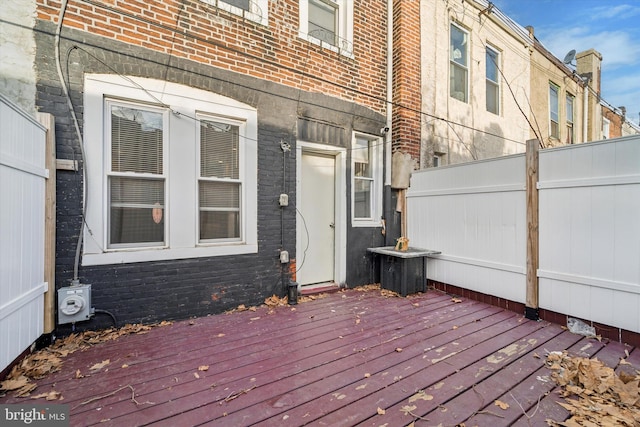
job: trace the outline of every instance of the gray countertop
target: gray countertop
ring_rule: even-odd
[[[395,250],[395,246],[387,246],[381,247],[367,248],[367,251],[372,253],[392,256],[400,258],[414,258],[440,254],[442,252],[434,250],[410,247],[405,251],[401,251]]]

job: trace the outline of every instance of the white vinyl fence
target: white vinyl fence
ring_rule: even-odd
[[[45,205],[45,181],[48,173],[45,167],[45,143],[46,131],[44,127],[5,98],[0,95],[0,371],[5,368],[43,333],[43,318],[44,294],[49,286],[44,280]]]
[[[605,141],[543,150],[539,151],[539,266],[538,271],[540,308],[640,333],[640,135]],[[441,255],[429,259],[427,273],[429,279],[522,303],[526,303],[527,227],[525,154],[414,172],[407,196],[407,221],[410,246],[443,251]]]

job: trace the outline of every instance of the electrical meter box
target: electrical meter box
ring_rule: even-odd
[[[64,324],[82,321],[89,320],[92,314],[91,301],[91,285],[73,285],[75,286],[66,287],[58,289],[58,324]]]

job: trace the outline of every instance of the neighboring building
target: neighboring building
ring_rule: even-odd
[[[602,139],[606,139],[632,135],[640,134],[640,126],[629,120],[626,116],[626,107],[613,107],[604,101],[600,102],[603,114],[602,133]]]
[[[34,67],[35,53],[35,36],[33,29],[35,22],[35,3],[31,1],[5,1],[0,11],[0,51],[2,55],[0,62],[0,92],[10,100],[23,109],[31,114],[35,113],[36,76]]]
[[[378,1],[266,0],[124,1],[94,2],[78,0],[59,1],[37,0],[36,43],[37,109],[55,115],[58,158],[79,160],[80,171],[58,171],[57,287],[67,286],[73,281],[92,285],[92,306],[115,314],[119,322],[144,322],[201,315],[262,302],[266,296],[284,293],[291,277],[303,285],[326,283],[352,286],[370,283],[372,266],[366,247],[383,245],[384,127],[388,127],[387,56],[387,3]],[[60,80],[65,79],[78,123],[73,120]]]
[[[593,141],[601,139],[602,113],[600,106],[601,67],[602,57],[600,53],[592,49],[582,52],[569,51],[563,61],[559,60],[536,39],[533,27],[527,26],[530,36],[534,41],[534,48],[531,58],[532,69],[531,76],[531,122],[535,125],[529,137],[541,139],[543,147],[549,147]]]
[[[450,164],[499,156],[525,151],[525,142],[529,137],[528,113],[530,93],[530,65],[529,50],[532,43],[526,30],[501,13],[492,3],[482,0],[475,0],[460,2],[444,2],[437,0],[422,0],[421,14],[422,78],[422,136],[421,163],[423,167]]]

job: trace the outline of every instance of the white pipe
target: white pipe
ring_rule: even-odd
[[[584,85],[583,108],[583,143],[587,142],[588,134],[588,107],[589,85],[589,80],[588,76],[584,81]]]
[[[385,135],[385,186],[391,186],[391,165],[392,143],[392,135],[393,131],[392,124],[392,116],[393,110],[392,106],[393,98],[392,90],[393,86],[392,82],[393,74],[393,0],[387,0],[387,87],[386,106],[387,126],[389,129]]]

